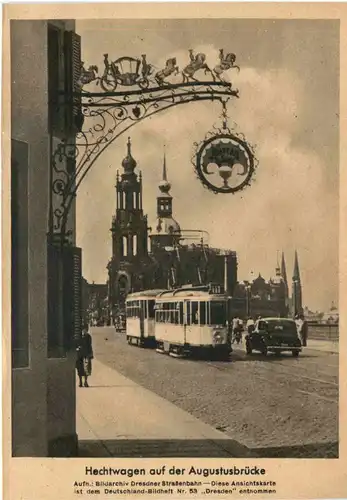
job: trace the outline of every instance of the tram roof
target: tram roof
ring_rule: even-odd
[[[133,299],[146,298],[151,297],[155,297],[162,293],[166,291],[167,290],[159,289],[156,289],[152,290],[147,290],[136,292],[129,294],[128,295],[126,300]]]
[[[162,294],[158,295],[157,300],[161,300],[166,301],[172,298],[174,299],[178,298],[191,297],[202,298],[211,300],[212,299],[216,299],[223,300],[228,297],[224,294],[214,294],[207,291],[199,290],[178,290],[174,291],[166,292]]]

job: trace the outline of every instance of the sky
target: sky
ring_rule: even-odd
[[[95,63],[102,71],[104,52],[113,60],[125,56],[139,57],[146,53],[148,62],[161,69],[168,58],[176,56],[180,69],[188,63],[188,49],[205,53],[210,67],[217,63],[219,49],[236,54],[241,73],[232,70],[225,75],[240,92],[240,98],[228,102],[229,119],[254,147],[259,163],[253,183],[240,193],[215,195],[206,190],[196,177],[191,161],[194,142],[201,142],[214,125],[220,125],[221,104],[216,102],[189,103],[163,112],[138,124],[131,129],[132,153],[143,176],[143,205],[151,226],[156,219],[156,198],[162,171],[164,143],[166,147],[168,177],[172,185],[174,216],[183,229],[202,229],[208,231],[211,246],[235,250],[238,256],[238,280],[249,279],[252,272],[268,279],[274,275],[278,253],[285,252],[288,279],[292,277],[295,248],[298,252],[304,304],[314,310],[327,310],[333,301],[338,302],[338,209],[339,155],[339,23],[331,20],[285,20],[201,19],[177,20],[101,20],[76,21],[76,31],[82,36],[82,59],[87,67]],[[97,160],[81,185],[77,199],[77,244],[83,248],[83,275],[88,281],[107,282],[106,266],[111,257],[111,221],[116,209],[115,183],[116,175],[126,154],[127,132],[114,142]]]

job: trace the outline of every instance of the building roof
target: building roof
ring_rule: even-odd
[[[154,289],[152,290],[146,290],[132,293],[128,294],[127,299],[127,300],[132,299],[139,298],[144,297],[142,298],[155,297],[162,293],[166,291],[167,290],[159,289]]]

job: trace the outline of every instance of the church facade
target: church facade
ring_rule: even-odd
[[[223,284],[226,292],[231,296],[232,314],[244,318],[248,316],[287,316],[292,313],[283,254],[281,267],[277,265],[275,277],[268,281],[260,276],[250,282],[238,282],[237,271],[237,256],[235,251],[212,248],[206,240],[204,231],[197,230],[193,232],[184,230],[173,216],[173,199],[170,193],[171,187],[167,177],[166,159],[164,155],[162,180],[158,184],[156,221],[150,228],[148,224],[148,219],[143,209],[142,198],[142,176],[136,172],[137,163],[132,155],[130,138],[128,139],[126,156],[122,162],[122,173],[117,172],[116,185],[116,212],[112,219],[112,256],[107,266],[108,272],[108,307],[109,315],[108,322],[112,322],[124,309],[126,296],[130,293],[148,289],[160,289],[173,288],[188,284],[195,285],[213,283]],[[294,306],[298,311],[301,306],[301,284],[295,275],[295,290],[293,300]],[[296,261],[295,274],[299,273],[296,253]]]

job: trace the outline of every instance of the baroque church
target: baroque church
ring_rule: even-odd
[[[164,154],[162,178],[158,186],[156,223],[151,228],[143,209],[142,194],[142,175],[136,172],[137,163],[132,155],[130,137],[127,144],[127,154],[123,161],[121,175],[117,170],[116,185],[116,212],[112,219],[112,257],[107,267],[108,273],[107,294],[109,323],[124,310],[125,300],[128,293],[149,289],[162,289],[173,288],[188,284],[195,285],[213,283],[224,285],[224,289],[231,297],[233,315],[242,317],[263,315],[287,316],[301,311],[301,287],[297,254],[295,254],[295,267],[293,279],[294,290],[291,301],[289,295],[284,256],[283,254],[281,267],[277,265],[275,277],[267,282],[260,276],[251,282],[237,282],[237,259],[236,252],[231,250],[223,250],[211,247],[203,230],[190,231],[182,229],[173,216],[173,199],[170,193],[171,186],[168,180],[165,154]]]

